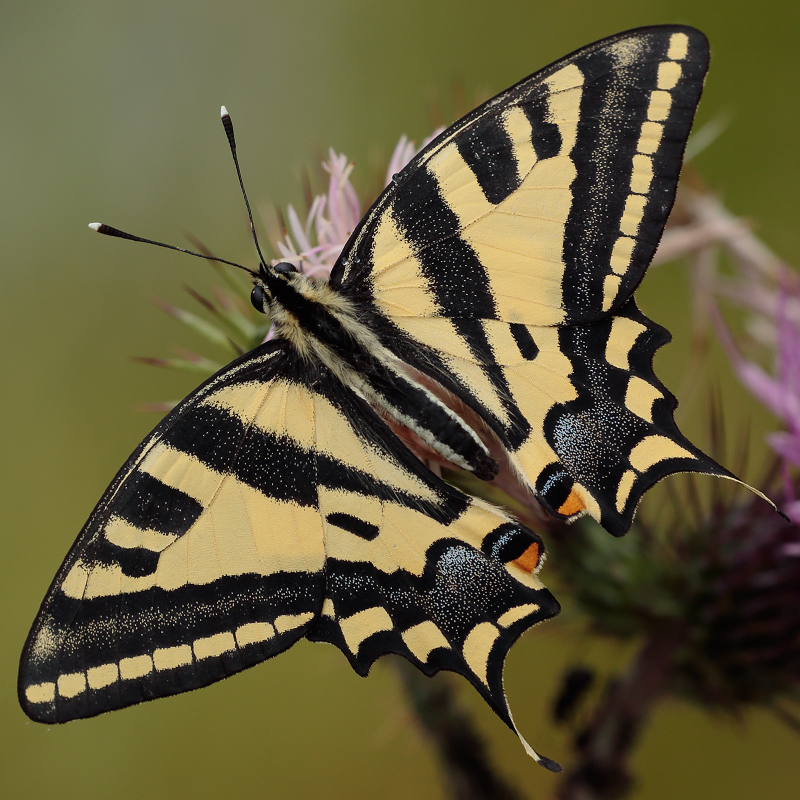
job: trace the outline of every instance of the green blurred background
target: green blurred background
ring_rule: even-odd
[[[403,132],[420,141],[430,130],[430,105],[439,98],[447,109],[459,81],[468,97],[496,92],[580,45],[644,23],[682,22],[700,27],[711,39],[713,60],[699,121],[727,113],[733,121],[721,139],[699,157],[696,165],[734,211],[752,218],[767,243],[790,262],[800,263],[798,130],[800,126],[799,5],[781,0],[578,2],[559,0],[440,2],[436,0],[149,1],[7,1],[0,5],[0,171],[2,390],[2,504],[4,524],[0,587],[0,796],[11,798],[118,798],[321,797],[442,798],[433,755],[414,727],[389,664],[379,662],[368,680],[359,679],[336,650],[303,642],[281,657],[205,690],[52,729],[30,723],[17,706],[15,687],[18,654],[42,596],[74,537],[116,468],[156,421],[137,404],[181,397],[193,387],[193,377],[131,364],[130,355],[169,355],[171,345],[197,346],[197,342],[151,305],[153,295],[184,305],[183,282],[203,289],[214,283],[210,268],[197,260],[91,235],[85,224],[99,219],[145,236],[182,244],[187,231],[229,259],[251,259],[247,228],[218,112],[224,102],[236,122],[241,160],[253,201],[303,204],[299,176],[318,148],[333,146],[355,159],[363,179]],[[763,713],[755,711],[736,723],[672,701],[661,706],[636,755],[637,798],[797,798],[800,775],[800,740]],[[517,722],[536,748],[557,760],[569,754],[564,735],[550,723],[547,709],[563,666],[588,657],[611,668],[624,660],[625,652],[582,639],[569,624],[556,622],[526,634],[508,659],[506,685]],[[685,266],[658,267],[639,294],[645,312],[673,330],[677,342],[659,356],[659,371],[678,390],[689,345],[689,303]],[[547,797],[553,777],[529,761],[514,738],[464,685],[464,695],[502,768],[533,798]],[[756,413],[755,444],[769,423],[720,366],[728,415],[735,422]],[[689,432],[701,433],[700,402],[685,410]]]

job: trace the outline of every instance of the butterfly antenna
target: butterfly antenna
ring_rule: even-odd
[[[252,237],[262,265],[266,268],[266,261],[261,251],[254,224],[252,212],[243,182],[237,155],[233,125],[229,114],[225,106],[221,106],[221,118],[229,143],[242,193],[248,214]]]
[[[257,277],[257,273],[250,269],[240,264],[210,255],[197,252],[130,234],[103,223],[93,222],[88,227],[104,235],[126,239],[133,241],[141,242],[184,253],[211,261],[227,264],[243,270],[252,276]]]

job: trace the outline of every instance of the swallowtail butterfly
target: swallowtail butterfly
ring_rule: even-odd
[[[125,463],[95,508],[47,593],[23,651],[18,691],[22,707],[33,720],[54,724],[205,686],[278,654],[302,637],[336,644],[362,676],[383,653],[402,654],[427,675],[446,668],[464,676],[515,732],[501,682],[504,657],[522,632],[560,609],[537,575],[544,548],[541,538],[501,510],[446,484],[405,447],[390,425],[405,425],[445,459],[487,481],[498,472],[485,440],[489,435],[545,510],[566,521],[588,513],[615,536],[627,532],[642,494],[664,476],[683,470],[732,477],[680,435],[672,416],[676,401],[653,374],[652,356],[670,335],[640,312],[632,296],[655,251],[674,199],[683,153],[708,66],[707,40],[690,27],[658,26],[625,32],[589,45],[533,74],[474,110],[433,140],[395,178],[359,223],[327,281],[312,279],[288,264],[259,263],[251,301],[273,320],[277,336],[221,369],[168,414]],[[482,424],[468,424],[441,397],[456,397]],[[524,745],[532,757],[552,770],[560,767]],[[233,128],[223,116],[235,157]]]

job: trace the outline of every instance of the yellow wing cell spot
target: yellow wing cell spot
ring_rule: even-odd
[[[264,642],[274,637],[276,633],[274,626],[268,622],[251,622],[243,625],[236,629],[235,636],[236,642],[239,647],[243,647],[249,644]]]
[[[149,588],[154,584],[154,576],[147,576],[143,578],[131,578],[124,576],[119,565],[115,564],[110,566],[97,565],[93,566],[88,578],[84,594],[84,598],[88,598],[119,595],[123,590],[123,580],[125,583],[125,588],[134,591]]]
[[[87,679],[89,687],[96,690],[109,686],[119,680],[119,666],[115,663],[110,663],[96,667],[87,669]]]
[[[626,393],[625,404],[630,411],[648,422],[652,422],[652,406],[655,401],[663,396],[659,390],[646,381],[636,376],[632,376],[629,381]]]
[[[639,153],[634,156],[632,160],[632,172],[630,186],[631,192],[645,195],[649,192],[653,177],[653,164],[652,157]],[[620,272],[616,268],[615,271]]]
[[[637,147],[637,152],[645,154],[652,154],[656,153],[660,145],[663,134],[663,124],[656,122],[648,121],[643,123]]]
[[[150,655],[145,654],[138,656],[120,659],[119,666],[120,677],[124,680],[130,680],[146,676],[153,671],[154,667],[153,661]]]
[[[272,384],[268,390],[266,385],[259,381],[249,381],[228,386],[216,390],[213,395],[203,400],[199,405],[217,407],[223,409],[239,418],[243,422],[248,423],[253,419],[268,392],[279,391],[282,384],[278,382]]]
[[[645,196],[634,194],[630,194],[626,201],[625,208],[620,223],[620,229],[623,234],[633,237],[637,235],[638,229],[642,219],[647,198]]]
[[[636,243],[636,239],[625,235],[620,235],[615,242],[610,260],[610,266],[614,274],[624,276],[630,267],[633,250]]]
[[[278,383],[270,388],[254,416],[254,423],[259,429],[280,436],[286,436],[306,448],[311,448],[314,442],[315,432],[314,400],[306,388],[291,384]]]
[[[483,683],[488,685],[487,674],[489,656],[496,640],[500,634],[500,630],[491,622],[486,621],[476,625],[466,637],[463,648],[463,655],[467,664],[472,671]]]
[[[577,168],[569,155],[559,155],[539,162],[529,174],[518,191],[536,191],[540,193],[539,197],[544,198],[544,191],[565,190],[571,193],[570,188],[577,174]],[[504,203],[509,203],[512,196]]]
[[[674,60],[680,60],[685,59],[688,53],[688,47],[689,41],[688,36],[684,33],[674,33],[670,38],[670,42],[667,55],[668,58]]]
[[[669,90],[674,89],[680,79],[682,73],[682,69],[680,64],[673,61],[667,61],[659,64],[657,82],[658,89],[663,90]]]
[[[58,694],[62,697],[69,699],[78,695],[85,691],[87,687],[86,676],[83,672],[64,674],[58,677],[57,683],[58,689]]]
[[[439,648],[449,648],[450,644],[438,627],[431,620],[427,620],[406,630],[401,635],[404,642],[413,655],[424,664],[433,650]]]
[[[193,660],[193,653],[190,645],[185,644],[166,648],[158,648],[153,651],[153,658],[154,666],[157,671],[173,669],[191,664]]]
[[[621,283],[621,278],[614,274],[609,274],[604,278],[603,295],[603,311],[608,311],[612,306],[617,297]]]
[[[79,600],[83,598],[87,585],[90,573],[86,565],[79,559],[70,570],[61,585],[60,589],[62,593],[71,598]]]
[[[661,90],[656,90],[651,93],[647,116],[650,121],[658,121],[663,122],[668,118],[672,103],[672,97],[669,92]]]
[[[305,612],[297,615],[283,615],[276,618],[274,622],[274,626],[278,633],[283,633],[298,628],[314,619],[315,615],[311,612]]]
[[[374,270],[376,274],[389,266],[413,257],[413,249],[402,233],[390,214],[384,214],[381,218],[376,230],[374,240],[374,251],[377,256],[374,266]]]
[[[538,611],[540,607],[536,604],[523,604],[510,609],[503,614],[497,619],[497,623],[503,627],[508,627],[520,620]]]
[[[624,370],[630,370],[629,354],[639,336],[647,329],[640,323],[625,317],[614,317],[611,329],[607,342],[605,356],[609,364]]]
[[[541,555],[538,543],[534,542],[516,559],[513,562],[516,566],[528,573],[534,573],[539,567]]]
[[[558,93],[572,89],[582,87],[584,83],[584,76],[576,64],[570,64],[558,70],[545,80],[545,83],[552,93]]]
[[[578,123],[580,119],[580,103],[583,95],[582,88],[576,87],[551,94],[548,98],[549,120],[558,125],[562,140],[561,153],[567,154],[572,150],[576,140]]]
[[[199,660],[206,658],[215,657],[236,649],[236,643],[232,632],[223,632],[210,636],[197,639],[192,645],[195,657]]]
[[[352,653],[357,654],[360,645],[368,638],[376,633],[393,629],[393,624],[390,616],[385,608],[378,606],[364,610],[344,619],[340,620],[340,627],[346,643]]]
[[[669,459],[678,458],[695,458],[691,453],[667,437],[659,435],[651,435],[639,442],[632,450],[629,459],[632,467],[638,472],[643,472],[659,462]]]
[[[29,702],[36,704],[52,702],[55,698],[56,690],[56,684],[52,682],[45,682],[26,687],[25,696]]]
[[[626,506],[630,493],[636,479],[636,473],[632,470],[627,470],[622,476],[617,488],[616,503],[616,511],[621,514]]]

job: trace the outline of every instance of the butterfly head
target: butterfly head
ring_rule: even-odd
[[[261,313],[267,313],[277,282],[291,283],[293,275],[299,272],[295,265],[287,262],[281,262],[274,265],[267,266],[262,263],[258,274],[254,276],[254,285],[250,297],[251,303],[255,309]]]

